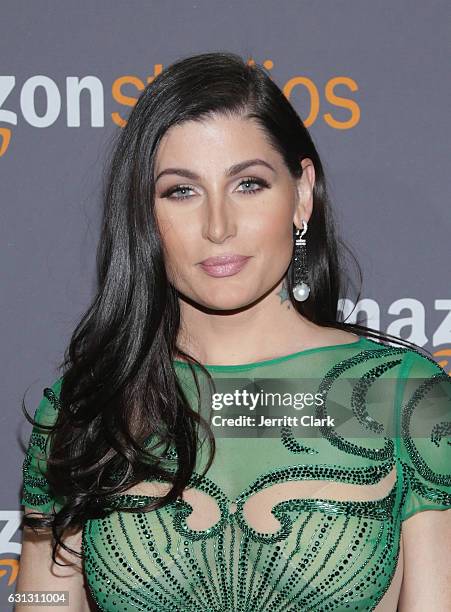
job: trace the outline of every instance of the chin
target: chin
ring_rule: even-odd
[[[201,301],[204,307],[214,310],[222,310],[226,311],[231,310],[237,310],[250,305],[259,299],[259,295],[255,294],[250,295],[249,291],[236,292],[234,293],[230,291],[219,291],[214,293],[214,295],[209,294],[208,298]]]
[[[244,307],[248,304],[252,303],[253,298],[249,296],[249,291],[245,291],[243,288],[232,290],[226,287],[219,288],[215,288],[214,291],[208,289],[208,284],[204,283],[198,291],[193,285],[188,289],[184,290],[177,287],[177,292],[180,298],[194,307],[211,310],[232,310]]]

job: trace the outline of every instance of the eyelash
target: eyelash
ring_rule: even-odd
[[[248,183],[254,183],[260,186],[260,189],[256,189],[242,192],[243,193],[252,195],[262,190],[262,188],[268,188],[269,184],[265,180],[254,177],[248,177],[241,181],[238,186]],[[163,193],[161,197],[168,198],[174,193],[183,189],[191,189],[190,185],[178,185]],[[183,200],[192,197],[190,196],[179,196],[171,199],[179,200]]]

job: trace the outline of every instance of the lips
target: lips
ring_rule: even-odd
[[[200,268],[210,276],[215,277],[223,277],[232,276],[238,273],[247,263],[251,256],[235,255],[225,255],[208,258],[200,263]]]
[[[248,259],[249,256],[240,255],[226,255],[211,257],[204,260],[200,263],[204,266],[214,266],[232,264],[240,263]]]

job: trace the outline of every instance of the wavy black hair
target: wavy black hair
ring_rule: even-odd
[[[155,218],[153,173],[156,153],[161,139],[170,127],[191,120],[200,120],[219,114],[256,120],[281,156],[293,177],[298,178],[302,174],[301,159],[310,158],[314,166],[313,211],[309,221],[308,283],[311,289],[308,301],[298,302],[292,297],[293,276],[292,263],[286,271],[287,291],[294,309],[316,324],[350,331],[386,342],[420,348],[410,342],[359,324],[339,320],[338,299],[346,293],[350,276],[344,264],[346,252],[351,254],[357,268],[361,288],[362,276],[358,263],[349,248],[337,236],[322,164],[310,134],[288,99],[261,66],[245,62],[239,55],[228,52],[211,52],[178,59],[147,85],[130,113],[125,127],[119,131],[108,164],[103,191],[103,220],[97,254],[97,293],[74,331],[59,368],[63,373],[58,415],[55,424],[48,427],[52,442],[48,456],[46,477],[54,494],[66,501],[58,512],[36,516],[24,514],[22,523],[32,528],[51,528],[54,544],[52,558],[54,562],[58,545],[79,555],[61,540],[64,530],[82,526],[86,519],[104,515],[108,500],[145,479],[162,479],[173,485],[167,493],[139,511],[160,508],[180,497],[195,468],[199,427],[205,428],[209,445],[209,460],[202,475],[206,473],[214,458],[215,444],[209,425],[189,403],[176,375],[172,359],[180,355],[190,364],[197,364],[209,376],[202,364],[177,347],[180,314],[177,290],[168,281],[161,238]],[[177,469],[173,471],[165,468],[159,460],[171,446],[176,449]],[[30,417],[23,406],[28,421],[45,428]],[[155,440],[155,448],[148,445],[149,440]],[[163,455],[154,451],[163,448]]]

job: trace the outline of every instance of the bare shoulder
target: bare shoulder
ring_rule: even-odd
[[[346,344],[359,341],[359,335],[349,332],[345,330],[330,328],[322,328],[318,328],[317,338],[318,340],[318,345],[331,346],[333,345]]]

